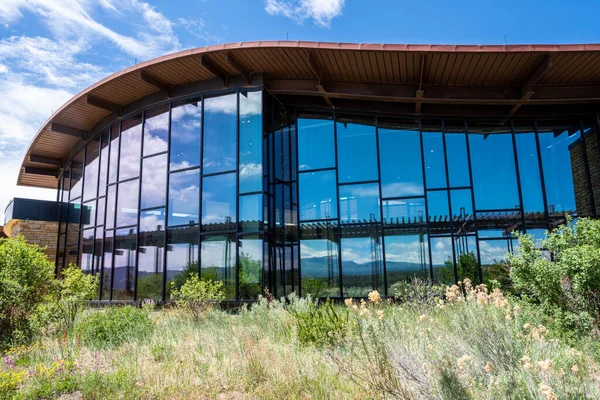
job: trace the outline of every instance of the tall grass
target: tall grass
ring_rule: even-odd
[[[126,339],[102,349],[82,341],[75,332],[89,317],[105,311],[88,310],[71,332],[45,336],[37,345],[8,351],[0,369],[0,398],[29,398],[58,396],[63,393],[73,393],[84,398],[197,399],[361,399],[370,398],[441,399],[513,399],[600,398],[599,370],[591,338],[568,344],[541,325],[546,322],[533,308],[518,307],[499,293],[487,293],[484,288],[453,288],[446,293],[446,300],[431,304],[414,303],[390,304],[374,296],[367,302],[333,306],[338,315],[348,315],[345,334],[332,341],[311,340],[309,335],[299,334],[299,327],[311,329],[310,315],[316,314],[310,299],[289,298],[286,302],[262,300],[234,315],[218,310],[208,311],[200,321],[178,308],[151,312],[152,331],[132,329]],[[319,327],[314,335],[323,335]]]

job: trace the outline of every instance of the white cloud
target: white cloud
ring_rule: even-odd
[[[329,27],[332,19],[342,15],[342,10],[345,4],[345,0],[266,0],[265,5],[265,11],[271,15],[282,15],[288,18],[292,19],[301,24],[307,19],[312,19],[314,23],[322,27]]]

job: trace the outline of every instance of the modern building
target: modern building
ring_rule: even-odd
[[[228,300],[253,300],[267,287],[276,296],[291,294],[337,297],[364,297],[372,288],[390,296],[399,284],[414,276],[449,284],[467,277],[477,282],[501,278],[505,255],[517,249],[511,231],[523,231],[539,237],[571,216],[597,216],[600,212],[600,45],[547,45],[459,46],[280,42],[253,42],[212,46],[180,52],[129,67],[89,87],[62,106],[41,128],[28,149],[18,180],[19,185],[58,189],[57,270],[72,262],[101,279],[98,300],[169,300],[172,285],[178,285],[191,274],[224,282]]]

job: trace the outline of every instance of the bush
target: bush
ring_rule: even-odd
[[[567,223],[551,233],[536,246],[532,236],[516,234],[520,244],[519,254],[509,255],[510,275],[515,287],[534,297],[541,305],[546,313],[554,318],[558,325],[564,328],[588,331],[591,325],[598,329],[600,320],[598,314],[600,307],[600,221],[581,218],[576,223],[569,217]],[[543,253],[540,248],[547,249]],[[548,257],[548,251],[552,256]]]
[[[88,274],[84,274],[78,266],[71,264],[61,272],[63,278],[60,282],[60,291],[58,303],[57,302],[59,315],[67,328],[71,328],[77,315],[83,308],[86,302],[90,300],[96,292],[98,284],[98,277]]]
[[[207,280],[201,280],[195,275],[193,275],[178,289],[173,286],[172,296],[177,306],[191,313],[195,319],[200,319],[205,312],[212,308],[212,306],[224,299],[223,283],[219,281]]]
[[[347,309],[336,309],[330,299],[327,299],[325,303],[320,307],[317,302],[309,303],[305,310],[300,311],[297,307],[290,310],[295,318],[297,326],[297,338],[301,343],[319,346],[333,346],[343,341],[347,334],[349,325],[349,313]]]
[[[11,239],[0,239],[0,348],[19,343],[30,341],[40,326],[45,325],[45,304],[55,302],[57,289],[57,283],[54,277],[54,266],[48,259],[40,246],[27,244],[22,236]]]
[[[428,279],[422,279],[415,276],[407,282],[401,281],[394,283],[390,288],[390,292],[392,293],[395,300],[404,303],[411,303],[415,302],[425,304],[433,304],[437,303],[437,300],[443,298],[445,288],[439,285],[435,285]]]
[[[142,309],[129,306],[122,307],[110,307],[102,311],[96,311],[81,320],[75,327],[75,333],[79,338],[83,344],[95,348],[102,348],[114,346],[118,346],[125,342],[133,340],[140,340],[148,336],[154,330],[154,325],[150,317],[147,309]]]

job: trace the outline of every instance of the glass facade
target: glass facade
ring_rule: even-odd
[[[73,156],[60,178],[59,199],[62,203],[57,258],[58,271],[70,262],[78,263],[85,272],[100,276],[99,300],[169,300],[171,291],[191,275],[223,282],[227,301],[253,300],[266,289],[277,297],[294,293],[316,297],[362,297],[375,289],[390,296],[409,279],[417,278],[449,283],[468,278],[477,283],[496,279],[508,252],[519,251],[510,233],[516,230],[542,237],[545,231],[564,222],[566,215],[595,216],[588,151],[598,151],[598,147],[585,146],[583,139],[597,133],[598,127],[580,122],[430,119],[329,112],[287,106],[258,88],[253,91],[229,90],[217,95],[199,95],[149,107],[102,130]]]

